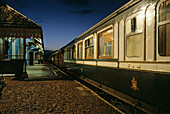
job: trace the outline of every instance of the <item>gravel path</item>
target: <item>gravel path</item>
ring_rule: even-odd
[[[14,113],[22,114],[29,113],[49,113],[70,114],[117,114],[114,109],[88,90],[77,83],[73,80],[58,78],[57,77],[53,78],[48,78],[51,80],[47,80],[48,77],[44,77],[45,80],[37,79],[27,79],[27,81],[22,81],[14,80],[14,77],[6,77],[6,86],[2,92],[2,99],[0,99],[0,114],[7,113],[13,114]]]

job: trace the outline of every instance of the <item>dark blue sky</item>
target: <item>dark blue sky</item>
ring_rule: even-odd
[[[37,23],[43,27],[45,49],[54,50],[56,50],[62,47],[80,35],[107,16],[122,6],[130,0],[0,0],[1,1],[7,4],[15,9],[19,12],[26,16]]]

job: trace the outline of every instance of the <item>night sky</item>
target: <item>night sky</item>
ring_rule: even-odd
[[[55,50],[59,49],[74,39],[96,24],[110,14],[122,6],[130,0],[0,0],[1,1],[7,4],[16,10],[29,18],[35,22],[42,26],[43,30],[44,38],[45,49],[51,50]]]

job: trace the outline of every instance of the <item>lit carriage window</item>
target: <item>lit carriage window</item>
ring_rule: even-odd
[[[142,37],[143,35],[142,34],[144,25],[143,14],[139,14],[141,13],[138,14],[131,18],[126,21],[126,56],[129,57],[141,57],[142,55],[142,45],[143,37]]]
[[[99,49],[99,58],[113,58],[113,29],[111,29],[113,28],[109,29],[105,31],[98,34],[98,37],[99,41],[98,39],[99,43],[98,41],[99,45],[98,43]]]
[[[82,59],[83,55],[83,42],[82,42],[78,44],[78,59]]]
[[[94,51],[93,42],[93,38],[89,38],[89,39],[85,41],[85,55],[86,59],[90,59],[94,58]]]
[[[159,8],[159,19],[158,34],[158,52],[160,56],[170,56],[170,1],[166,1],[162,3]]]

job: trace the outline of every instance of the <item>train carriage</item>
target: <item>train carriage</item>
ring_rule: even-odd
[[[92,27],[76,38],[71,42],[59,50],[64,50],[64,52],[60,53],[64,58],[64,67],[66,71],[106,91],[120,99],[137,107],[145,112],[158,113],[167,113],[170,111],[169,107],[170,95],[170,34],[170,0],[132,0],[126,4],[98,23]]]

